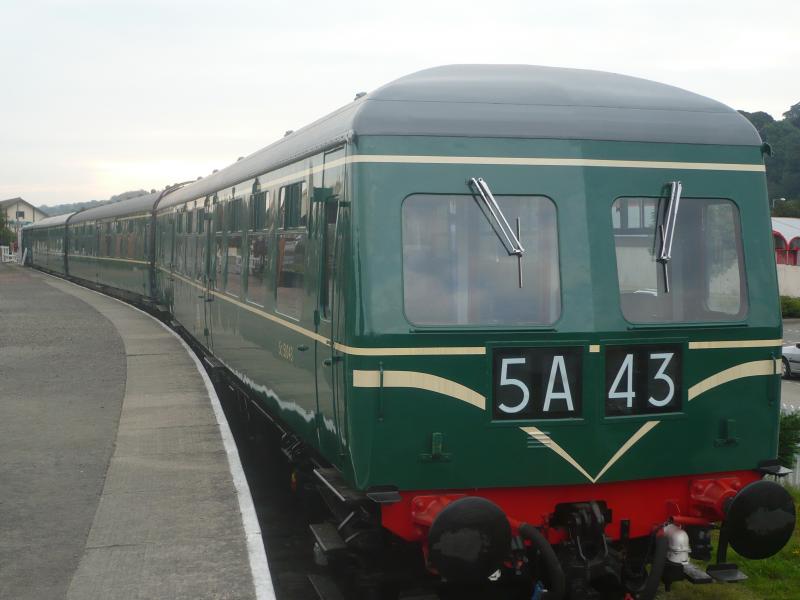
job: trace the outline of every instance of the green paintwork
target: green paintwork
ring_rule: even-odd
[[[251,387],[261,403],[339,469],[356,488],[393,484],[401,489],[438,489],[587,483],[587,479],[559,455],[529,438],[518,426],[538,425],[594,477],[618,449],[648,420],[662,421],[604,473],[601,482],[748,469],[776,454],[779,405],[779,376],[754,376],[721,385],[687,403],[686,390],[697,382],[738,364],[780,357],[780,347],[688,350],[688,342],[698,340],[776,340],[782,337],[765,177],[761,172],[632,168],[442,164],[348,163],[338,195],[339,217],[332,321],[318,320],[323,241],[321,222],[325,202],[312,202],[300,320],[295,321],[276,313],[274,284],[278,241],[274,215],[267,216],[269,257],[263,308],[247,302],[248,233],[243,233],[242,271],[225,290],[226,261],[216,264],[216,243],[225,249],[231,232],[209,220],[203,233],[176,233],[177,206],[157,212],[155,294],[187,329]],[[414,329],[403,315],[401,204],[412,193],[465,193],[468,177],[486,177],[496,194],[544,195],[554,200],[558,213],[562,315],[552,328]],[[618,196],[660,196],[666,181],[681,179],[686,196],[730,198],[741,213],[749,308],[746,322],[706,325],[632,326],[624,320],[620,310],[610,206]],[[563,421],[492,423],[490,412],[445,395],[417,389],[352,388],[352,370],[404,370],[433,374],[466,386],[491,400],[490,356],[363,356],[341,353],[286,323],[356,348],[528,345],[574,345],[583,346],[583,418]],[[623,160],[763,164],[759,148],[579,141],[404,137],[360,137],[346,148],[347,155],[415,155],[580,158]],[[604,418],[604,345],[619,343],[683,343],[683,412],[674,415]],[[306,171],[323,165],[322,153],[262,176],[264,182],[284,178],[269,190],[274,203],[282,185],[305,179],[313,198],[315,188],[331,187],[320,172]],[[133,289],[123,273],[134,266],[123,263],[113,269],[70,256],[70,275]],[[234,197],[242,197],[245,231],[253,179],[190,204],[187,209],[228,207]],[[729,419],[735,420],[738,443],[717,444]],[[600,353],[589,353],[589,344],[600,344]]]
[[[152,296],[147,237],[151,215],[147,213],[132,215],[120,220],[113,218],[84,221],[77,225],[69,225],[68,247],[69,251],[67,256],[70,275],[93,283],[112,287],[148,298]]]
[[[64,225],[50,227],[32,228],[24,232],[23,248],[28,250],[30,264],[54,273],[65,274],[63,243],[65,231]]]
[[[438,345],[481,346],[488,343],[575,344],[587,345],[622,341],[648,343],[661,341],[779,339],[781,327],[764,173],[646,169],[448,165],[357,164],[354,173],[357,200],[354,204],[355,235],[365,252],[360,255],[360,329],[353,332],[352,346]],[[463,193],[465,180],[476,175],[491,180],[495,194],[533,194],[551,197],[558,209],[563,311],[552,331],[429,331],[413,333],[402,312],[400,210],[403,198],[412,193]],[[741,209],[750,310],[747,322],[734,325],[635,327],[624,321],[619,306],[610,206],[618,196],[659,196],[666,180],[681,179],[687,196],[731,198]],[[350,393],[354,437],[361,443],[352,449],[357,485],[394,484],[406,489],[513,486],[586,482],[586,478],[554,452],[527,441],[515,424],[491,424],[489,414],[455,400],[419,390],[383,390],[384,421],[373,418],[377,389],[357,390]],[[545,422],[541,427],[594,477],[618,449],[646,420],[663,420],[600,479],[608,481],[753,468],[759,460],[775,456],[778,403],[776,377],[753,377],[718,387],[687,404],[682,414],[664,417],[603,418],[604,371],[603,353],[586,353],[583,360],[584,418],[579,421]],[[360,139],[359,152],[367,154],[526,156],[654,161],[762,163],[759,149],[591,142],[415,139]],[[384,369],[425,371],[456,381],[488,397],[490,393],[489,357],[383,358]],[[740,363],[779,356],[779,348],[684,351],[684,389],[717,372]],[[441,431],[450,460],[439,464],[420,463],[417,455],[429,448],[432,434]],[[727,447],[714,446],[722,419],[735,419],[739,425],[740,444]],[[352,358],[350,368],[373,370],[379,367],[376,359]]]
[[[764,173],[688,170],[355,163],[349,165],[347,195],[352,207],[351,241],[344,241],[338,283],[339,297],[346,301],[341,336],[335,340],[354,347],[483,346],[490,343],[577,344],[584,345],[584,418],[576,421],[546,422],[543,428],[593,476],[644,422],[658,418],[661,422],[600,479],[606,481],[751,468],[775,454],[778,401],[774,377],[745,378],[712,390],[684,406],[684,413],[663,417],[603,418],[604,354],[588,352],[588,345],[623,341],[636,342],[781,338]],[[294,349],[306,344],[324,356],[329,350],[305,336],[240,308],[218,296],[205,304],[195,289],[176,279],[169,288],[178,317],[202,339],[204,319],[212,330],[207,342],[217,356],[261,391],[263,403],[342,470],[355,486],[396,485],[402,489],[451,488],[577,483],[587,479],[555,453],[528,440],[517,424],[493,424],[487,412],[450,397],[415,389],[369,389],[346,387],[338,397],[338,406],[322,409],[321,396],[315,404],[314,362],[295,350],[291,361],[281,356],[280,345]],[[402,311],[400,206],[409,193],[463,193],[468,176],[486,176],[498,194],[534,194],[552,197],[558,208],[563,299],[563,314],[552,330],[413,331]],[[621,195],[659,195],[666,181],[677,178],[696,196],[730,198],[738,204],[742,216],[750,310],[747,323],[710,326],[632,327],[622,319],[616,282],[616,263],[610,227],[610,204]],[[762,164],[758,148],[559,141],[396,138],[360,138],[350,154],[511,156]],[[490,395],[489,355],[451,357],[345,356],[331,367],[316,366],[317,377],[335,372],[350,383],[353,369],[420,371],[453,380],[486,396]],[[743,362],[766,359],[780,351],[776,348],[693,350],[684,350],[684,390],[714,373]],[[318,278],[307,277],[301,326],[313,332]],[[735,419],[739,426],[738,445],[715,445],[723,419]],[[419,455],[430,454],[433,434],[441,434],[447,461],[422,460]],[[319,245],[310,240],[306,274],[318,270]],[[268,175],[272,180],[319,163],[319,157]],[[333,426],[340,430],[342,438],[327,445],[319,441]],[[264,310],[275,315],[273,289]],[[383,420],[378,419],[378,394],[383,402]]]

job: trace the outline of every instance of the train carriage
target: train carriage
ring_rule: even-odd
[[[687,560],[710,557],[710,530],[724,523],[718,565],[708,572],[719,580],[735,580],[743,575],[724,560],[727,542],[743,555],[762,558],[780,550],[794,528],[794,507],[786,491],[761,477],[782,472],[776,464],[781,330],[761,139],[739,113],[712,100],[670,86],[608,73],[521,66],[465,65],[426,70],[397,80],[217,173],[154,198],[150,248],[153,288],[142,285],[142,295],[163,306],[249,389],[254,407],[284,428],[287,454],[325,490],[337,522],[314,527],[319,551],[330,558],[375,556],[405,543],[420,548],[429,570],[450,583],[480,582],[529,597],[536,584],[558,597],[653,598],[659,582],[710,580]],[[132,288],[106,270],[80,274],[69,255],[70,274],[112,287]],[[770,516],[759,531],[747,523],[757,511]]]
[[[161,193],[148,193],[128,200],[100,206],[75,213],[68,221],[69,238],[67,259],[71,276],[105,287],[123,291],[136,297],[153,298],[151,270],[151,244],[152,210]]]
[[[64,250],[66,223],[71,214],[66,214],[46,218],[24,227],[23,246],[23,251],[27,252],[26,264],[62,275],[66,274],[66,265],[64,255]]]

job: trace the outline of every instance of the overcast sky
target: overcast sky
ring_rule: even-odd
[[[431,66],[453,63],[518,63],[608,70],[676,85],[748,111],[765,110],[777,118],[800,98],[800,1],[779,0],[760,7],[754,2],[685,0],[529,1],[484,0],[480,2],[431,0],[306,2],[171,0],[0,0],[0,198],[20,196],[39,206],[102,198],[131,189],[151,189],[212,172],[352,100],[356,92],[368,91],[402,75]]]

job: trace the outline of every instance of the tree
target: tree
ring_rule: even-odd
[[[787,119],[773,123],[766,126],[764,132],[765,141],[770,144],[772,151],[772,156],[766,157],[765,162],[767,169],[767,175],[770,198],[787,198],[787,200],[800,200],[800,128]]]
[[[769,195],[770,199],[779,198],[786,198],[787,202],[774,204],[773,216],[787,216],[800,217],[800,204],[793,201],[800,201],[800,102],[795,104],[784,114],[782,120],[777,121],[768,114],[762,111],[751,113],[740,111],[755,127],[764,141],[768,143],[772,150],[772,156],[765,157]]]
[[[787,217],[800,218],[800,200],[788,200],[784,202],[775,202],[772,211],[772,216],[777,217]]]
[[[779,438],[778,459],[782,465],[793,470],[797,459],[798,452],[800,452],[800,411],[781,415],[780,423]]]
[[[14,233],[9,227],[8,229],[6,218],[4,213],[0,212],[0,245],[11,245],[9,244],[17,238]]]
[[[745,111],[738,111],[752,123],[763,139],[764,136],[764,128],[768,125],[775,122],[775,119],[767,113],[763,111],[758,111],[753,113],[749,113]]]
[[[794,126],[800,127],[800,102],[791,107],[787,112],[783,113],[784,118],[791,122]]]

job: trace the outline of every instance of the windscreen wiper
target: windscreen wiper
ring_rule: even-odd
[[[483,212],[509,256],[514,256],[521,257],[525,250],[521,244],[517,235],[512,228],[494,197],[488,185],[481,177],[477,178],[469,178],[468,184],[482,200],[484,207]]]
[[[670,195],[664,213],[663,221],[659,228],[661,235],[661,244],[657,261],[663,265],[665,289],[665,294],[670,292],[668,264],[672,257],[672,250],[676,225],[682,190],[682,185],[680,181],[674,181],[669,183],[670,189]]]

